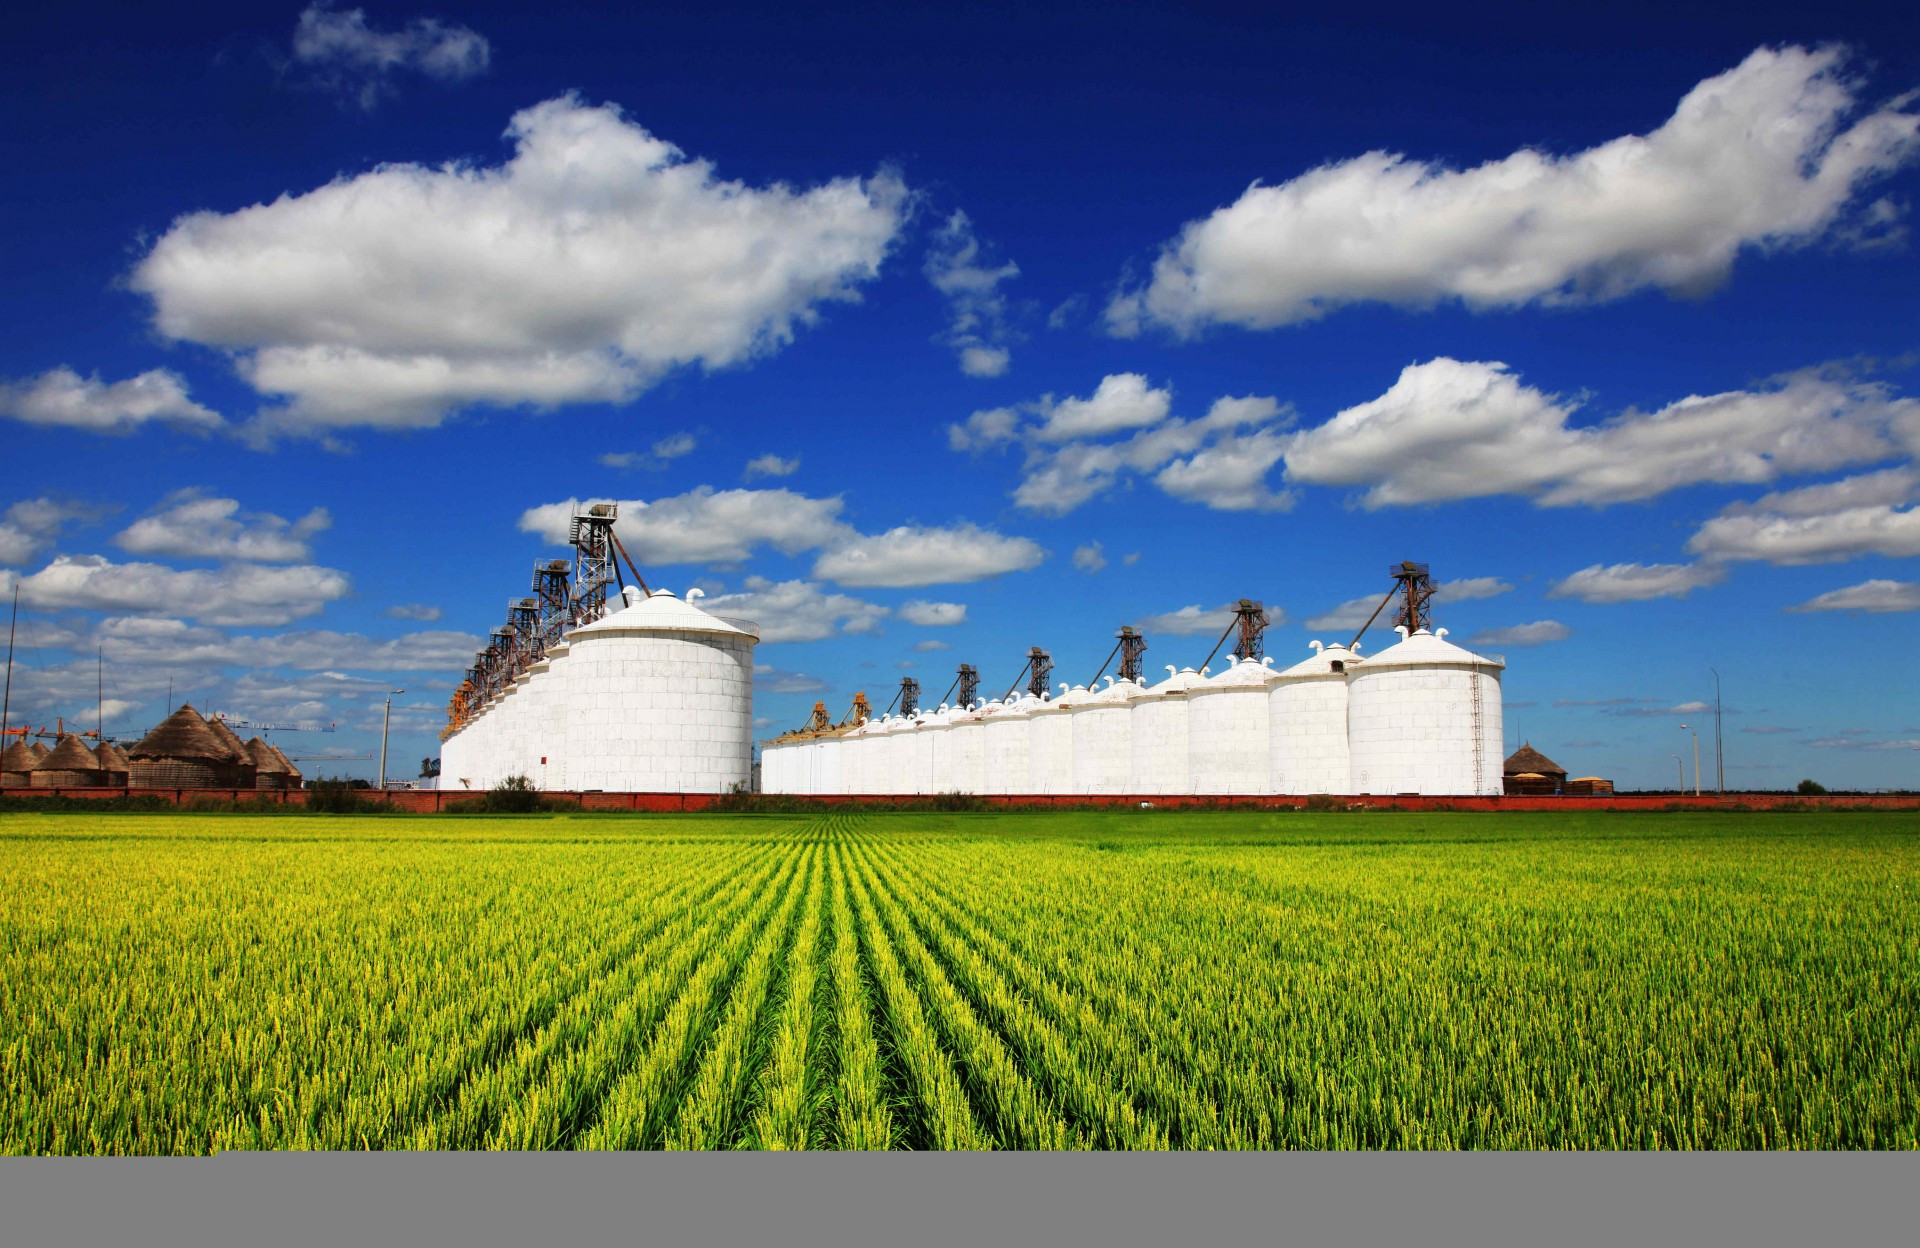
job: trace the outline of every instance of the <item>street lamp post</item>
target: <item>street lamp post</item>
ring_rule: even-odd
[[[1725,793],[1722,727],[1722,708],[1720,678],[1716,668],[1710,667],[1715,683],[1715,721],[1714,728],[1715,742],[1716,784],[1717,790],[1723,797]]]
[[[1695,786],[1695,797],[1700,796],[1700,778],[1698,732],[1686,724],[1681,724],[1680,729],[1691,731],[1693,739],[1693,755]],[[1681,781],[1684,787],[1684,776]]]
[[[382,744],[380,758],[378,788],[384,791],[388,749],[388,736],[390,724],[391,702],[392,696],[405,693],[404,689],[390,690],[385,700],[383,716]]]

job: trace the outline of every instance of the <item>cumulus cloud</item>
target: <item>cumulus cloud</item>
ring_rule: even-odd
[[[441,607],[424,604],[397,604],[384,610],[382,614],[388,618],[405,621],[432,622],[440,620],[444,614]]]
[[[1564,640],[1572,635],[1572,630],[1564,624],[1554,620],[1544,620],[1536,622],[1483,630],[1468,638],[1464,644],[1469,647],[1484,646],[1531,646]]]
[[[754,668],[756,690],[777,694],[805,694],[825,691],[829,686],[820,678],[804,673],[783,670],[767,664],[756,664]]]
[[[441,82],[459,82],[484,73],[490,62],[490,45],[486,39],[466,26],[427,17],[415,18],[399,30],[381,31],[370,25],[363,10],[357,8],[342,10],[323,0],[302,11],[295,29],[292,48],[294,62],[306,70],[318,85],[369,111],[394,90],[393,78],[407,71]]]
[[[797,470],[800,464],[799,457],[783,458],[773,453],[768,453],[749,460],[744,469],[744,478],[750,480],[758,476],[779,477],[789,476]]]
[[[20,565],[36,557],[70,525],[95,513],[100,509],[76,501],[41,497],[12,504],[0,516],[0,565]]]
[[[935,639],[930,639],[915,643],[912,648],[915,652],[930,652],[950,649],[949,643]]]
[[[1372,618],[1386,595],[1382,592],[1347,600],[1306,620],[1304,626],[1310,629],[1359,629]],[[1436,583],[1431,603],[1441,605],[1487,599],[1511,591],[1513,586],[1497,577],[1458,578],[1457,580]],[[1379,617],[1390,619],[1391,605]]]
[[[1234,604],[1225,604],[1212,609],[1204,609],[1196,603],[1172,611],[1144,616],[1137,621],[1136,627],[1145,635],[1166,634],[1178,636],[1223,633],[1234,618]]]
[[[1073,566],[1078,570],[1091,575],[1101,571],[1107,564],[1102,545],[1098,540],[1075,548],[1072,557]]]
[[[682,431],[654,442],[648,452],[611,452],[600,455],[597,460],[603,466],[623,470],[638,468],[653,470],[664,469],[673,460],[691,453],[697,446],[697,439],[694,434]]]
[[[40,610],[82,609],[182,616],[214,625],[280,625],[314,614],[349,591],[348,577],[336,569],[306,565],[268,567],[252,564],[231,564],[215,569],[179,570],[152,563],[115,564],[100,556],[60,556],[32,575],[0,574],[0,593],[19,585],[22,604]]]
[[[169,494],[157,511],[137,521],[113,538],[114,544],[132,554],[275,563],[292,563],[307,560],[311,554],[309,538],[331,526],[330,513],[323,507],[313,509],[294,523],[269,513],[242,513],[237,499],[209,497],[197,490],[186,489]]]
[[[910,600],[899,606],[899,616],[908,623],[919,626],[938,627],[957,626],[966,623],[967,609],[965,604],[916,600]]]
[[[1791,474],[1817,472],[1889,458],[1900,451],[1897,439],[1909,425],[1920,425],[1920,401],[1891,397],[1884,387],[1812,370],[1777,378],[1764,389],[1685,397],[1650,413],[1629,410],[1595,425],[1575,428],[1570,422],[1581,404],[1525,385],[1499,362],[1466,362],[1442,357],[1407,367],[1386,394],[1342,411],[1324,424],[1296,435],[1285,454],[1289,481],[1368,487],[1361,500],[1368,508],[1508,494],[1528,497],[1545,506],[1598,505],[1651,498],[1680,487],[1704,483],[1763,484]]]
[[[715,489],[704,485],[684,494],[651,500],[570,499],[529,508],[520,518],[519,528],[558,545],[567,541],[570,521],[577,507],[616,500],[620,512],[615,528],[634,559],[643,564],[711,563],[725,565],[741,563],[763,545],[790,554],[826,546],[851,536],[853,531],[838,518],[844,505],[839,497],[816,499],[789,490]]]
[[[901,588],[971,582],[1037,567],[1048,553],[1029,538],[1005,535],[967,523],[951,527],[899,526],[874,536],[857,536],[822,553],[813,567],[814,576],[848,586]]]
[[[219,414],[191,400],[184,380],[168,369],[153,369],[121,382],[103,382],[97,374],[84,378],[70,368],[62,367],[22,382],[0,382],[0,413],[26,423],[46,427],[63,427],[104,434],[126,434],[152,422],[201,433],[226,426]]]
[[[1909,110],[1910,96],[1867,110],[1837,48],[1758,49],[1737,67],[1694,86],[1664,126],[1562,157],[1530,148],[1464,171],[1379,150],[1327,165],[1273,186],[1254,184],[1233,203],[1187,225],[1160,254],[1147,287],[1122,292],[1106,310],[1110,329],[1125,335],[1154,324],[1188,336],[1215,322],[1263,329],[1315,319],[1347,303],[1379,302],[1417,309],[1455,298],[1476,309],[1607,301],[1652,287],[1689,297],[1723,283],[1743,249],[1779,250],[1890,227],[1891,205],[1882,201],[1848,217],[1862,187],[1912,160],[1920,120]]]
[[[1702,562],[1691,564],[1657,564],[1621,563],[1609,565],[1590,565],[1555,583],[1546,596],[1550,598],[1571,598],[1590,603],[1607,604],[1671,597],[1684,598],[1695,589],[1719,584],[1725,577],[1725,569],[1715,564]]]
[[[858,299],[857,285],[874,277],[903,220],[905,188],[892,174],[840,179],[802,191],[719,180],[713,168],[627,120],[615,105],[592,106],[568,95],[516,113],[507,131],[515,153],[500,166],[394,164],[230,213],[203,211],[179,218],[134,269],[130,285],[153,299],[159,333],[227,350],[255,389],[285,400],[256,431],[317,434],[341,427],[412,428],[435,426],[461,406],[625,401],[678,365],[726,368],[778,350],[828,302]]]
[[[1061,515],[1137,476],[1146,476],[1171,496],[1222,510],[1281,510],[1292,504],[1291,495],[1266,487],[1266,472],[1280,459],[1286,444],[1279,432],[1293,419],[1272,397],[1219,398],[1202,417],[1192,420],[1171,417],[1171,390],[1151,388],[1139,374],[1117,374],[1106,377],[1091,398],[1056,400],[1050,395],[1018,407],[976,412],[966,422],[949,427],[949,444],[956,450],[983,450],[1019,442],[1027,449],[1022,480],[1011,495],[1017,506],[1047,514]]]
[[[751,576],[745,579],[743,592],[713,595],[703,600],[702,607],[717,614],[749,618],[760,624],[762,644],[815,641],[838,634],[877,635],[880,621],[890,612],[886,607],[843,594],[823,592],[817,584],[801,580],[775,582],[763,577]]]
[[[1871,579],[1859,584],[1825,592],[1803,603],[1785,608],[1789,612],[1854,611],[1872,613],[1894,613],[1920,611],[1920,584],[1884,579]]]
[[[1845,560],[1871,554],[1900,558],[1920,554],[1920,507],[1898,505],[1914,498],[1920,477],[1912,468],[1900,468],[1767,495],[1751,503],[1733,505],[1703,524],[1687,543],[1688,552],[1713,560],[1761,560],[1777,565],[1798,565]]]
[[[487,645],[484,637],[453,631],[426,631],[383,640],[361,634],[323,630],[304,630],[265,636],[231,634],[221,629],[191,624],[179,618],[115,617],[103,621],[95,634],[105,660],[128,668],[157,669],[172,666],[249,667],[259,669],[279,667],[309,671],[458,671],[471,664],[475,652]]]
[[[924,265],[925,276],[947,301],[951,323],[942,340],[957,351],[962,372],[973,377],[1001,377],[1010,366],[1006,301],[998,285],[1019,275],[1019,268],[1011,263],[995,264],[985,258],[985,251],[965,213],[956,210],[935,234]]]

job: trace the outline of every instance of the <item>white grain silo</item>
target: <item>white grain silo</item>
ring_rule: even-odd
[[[1193,793],[1204,795],[1250,795],[1270,792],[1270,715],[1267,689],[1279,677],[1266,660],[1245,659],[1231,663],[1223,672],[1193,687],[1187,694],[1189,713],[1189,767]]]
[[[950,777],[953,791],[964,794],[978,794],[985,791],[985,730],[987,714],[985,705],[974,709],[955,712],[950,717],[949,743]],[[996,714],[1000,707],[995,703]]]
[[[1074,792],[1072,710],[1092,695],[1084,686],[1072,686],[1062,683],[1060,696],[1044,703],[1031,714],[1029,729],[1029,792],[1035,794],[1069,794]]]
[[[1190,667],[1183,670],[1168,665],[1169,678],[1145,690],[1132,706],[1132,780],[1130,791],[1144,795],[1192,793],[1189,759],[1188,693],[1206,679]]]
[[[932,794],[953,792],[950,749],[952,711],[943,703],[937,710],[925,716],[919,736],[925,742],[927,763],[924,792]]]
[[[985,792],[1001,795],[1026,793],[1029,780],[1029,750],[1032,718],[1034,711],[1044,704],[1030,692],[1007,704],[985,723]]]
[[[1350,676],[1348,691],[1348,731],[1353,792],[1362,794],[1493,795],[1502,792],[1503,714],[1500,679],[1505,661],[1497,656],[1481,656],[1444,640],[1445,629],[1433,634],[1423,628],[1409,636],[1400,628],[1401,641],[1362,663]]]
[[[911,717],[891,715],[884,720],[878,748],[878,765],[883,784],[877,791],[895,795],[910,794],[914,791],[912,778],[915,729],[917,725]]]
[[[753,654],[758,628],[745,622],[721,619],[663,590],[568,633],[565,742],[566,787],[577,790],[692,792],[719,793],[750,780]]]
[[[1132,680],[1111,681],[1109,687],[1091,695],[1071,710],[1071,719],[1074,792],[1085,794],[1122,794],[1132,792],[1132,703],[1144,691]]]
[[[845,755],[841,731],[828,730],[821,733],[805,745],[807,760],[803,765],[809,794],[840,794],[846,792],[844,770]]]
[[[870,769],[867,765],[870,747],[868,737],[879,728],[877,721],[868,720],[843,730],[834,740],[834,747],[840,759],[840,792],[850,794],[865,794],[872,791],[868,786]]]
[[[1358,647],[1326,646],[1314,641],[1313,655],[1284,670],[1267,695],[1274,793],[1352,793],[1352,773],[1347,743],[1347,683],[1362,662]]]

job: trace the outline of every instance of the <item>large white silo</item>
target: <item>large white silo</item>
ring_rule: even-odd
[[[1362,663],[1350,677],[1348,689],[1348,731],[1353,792],[1362,794],[1495,795],[1502,792],[1503,722],[1501,679],[1505,661],[1498,656],[1476,654],[1444,640],[1445,629],[1433,634],[1423,629],[1409,636],[1399,628],[1403,640]]]
[[[660,591],[568,633],[565,741],[567,788],[579,790],[721,793],[750,779],[754,625],[716,617],[666,591]]]
[[[1069,686],[1063,682],[1060,696],[1044,703],[1031,714],[1029,730],[1029,793],[1052,795],[1074,793],[1072,710],[1092,695],[1084,686]]]
[[[914,791],[912,777],[914,747],[915,721],[908,717],[890,715],[884,720],[878,747],[878,772],[881,783],[878,792],[894,795],[910,794]]]
[[[1003,795],[1025,793],[1029,780],[1029,750],[1032,714],[1043,703],[1029,693],[1007,704],[985,722],[985,793]]]
[[[1247,659],[1232,662],[1224,671],[1193,687],[1187,694],[1189,713],[1189,767],[1193,793],[1204,795],[1252,795],[1270,792],[1270,716],[1267,690],[1278,677],[1268,661]]]
[[[1144,691],[1132,680],[1120,680],[1090,696],[1071,711],[1074,792],[1085,794],[1122,794],[1132,792],[1132,704]]]
[[[919,736],[925,742],[927,767],[923,790],[930,794],[954,792],[951,765],[951,722],[953,711],[943,703],[933,712],[925,716]]]
[[[829,730],[814,738],[807,746],[808,762],[805,766],[809,781],[809,792],[815,794],[842,794],[847,792],[845,781],[845,751],[843,731]]]
[[[869,720],[844,730],[837,740],[841,770],[841,792],[851,794],[866,794],[873,791],[869,786],[871,747],[870,737],[879,730],[878,720]]]
[[[1145,690],[1132,706],[1132,782],[1130,791],[1144,795],[1191,793],[1187,694],[1206,679],[1190,667],[1183,670],[1167,665],[1169,678]]]
[[[935,716],[925,710],[917,710],[911,718],[913,730],[909,738],[908,772],[903,778],[901,792],[918,796],[928,795],[936,791],[931,788],[932,770],[932,736],[929,730]]]
[[[1358,652],[1339,645],[1327,647],[1314,640],[1312,656],[1282,671],[1269,693],[1272,792],[1283,794],[1343,794],[1352,792],[1348,727],[1349,681],[1364,662]]]
[[[982,706],[974,709],[957,712],[950,716],[949,745],[949,762],[952,790],[964,794],[978,794],[985,791],[985,742],[986,708]]]

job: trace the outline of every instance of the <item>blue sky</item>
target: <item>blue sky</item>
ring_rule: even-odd
[[[1913,664],[1899,660],[1920,604],[1920,266],[1909,231],[1920,178],[1920,51],[1902,6],[1615,6],[1604,25],[1515,6],[1342,18],[1319,6],[637,7],[298,5],[158,11],[80,6],[16,17],[0,97],[13,115],[0,217],[0,590],[22,589],[12,720],[94,719],[96,654],[104,655],[108,733],[136,736],[180,697],[256,722],[337,722],[337,733],[281,737],[291,754],[374,754],[385,692],[396,687],[392,774],[433,753],[449,689],[553,542],[570,499],[620,499],[622,535],[652,581],[760,620],[763,736],[864,689],[882,705],[907,673],[935,700],[964,660],[997,692],[1036,643],[1054,653],[1057,680],[1091,677],[1123,622],[1148,631],[1147,671],[1200,662],[1239,596],[1275,610],[1266,648],[1284,662],[1353,631],[1354,601],[1383,593],[1390,562],[1423,559],[1444,587],[1435,622],[1507,660],[1508,727],[1576,773],[1668,786],[1720,670],[1728,787],[1912,787],[1920,760]],[[370,761],[307,767],[370,776]]]

